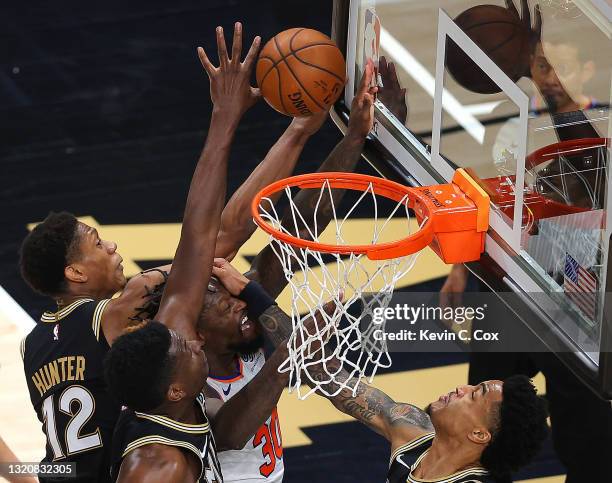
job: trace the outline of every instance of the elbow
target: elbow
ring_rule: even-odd
[[[212,423],[212,428],[215,439],[215,445],[218,452],[233,450],[242,450],[248,442],[250,438],[254,434],[244,434],[244,431],[237,429],[235,424],[228,425],[224,423],[218,424],[218,421]]]

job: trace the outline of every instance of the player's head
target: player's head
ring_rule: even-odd
[[[584,86],[595,74],[595,64],[578,45],[565,41],[553,41],[538,42],[531,57],[530,69],[532,79],[549,105],[553,106],[553,110],[562,109],[575,103],[581,104],[581,100],[585,97]]]
[[[246,354],[254,352],[263,346],[264,341],[259,324],[248,319],[247,312],[247,306],[245,302],[232,296],[222,284],[213,276],[208,286],[203,309],[198,324],[198,331],[206,343],[206,350],[225,352],[235,352]]]
[[[208,375],[208,366],[200,341],[187,341],[180,335],[158,322],[152,321],[119,337],[114,343],[106,357],[104,371],[110,392],[120,403],[138,411],[151,411],[163,405],[181,402],[185,400],[192,401],[202,389]]]
[[[65,212],[56,213],[51,212],[44,221],[35,227],[23,241],[20,252],[20,265],[22,276],[32,289],[42,294],[52,296],[64,295],[73,291],[101,298],[111,296],[125,285],[126,279],[123,273],[122,258],[116,251],[117,245],[113,242],[100,239],[97,230],[77,220],[72,214]]]
[[[527,463],[536,455],[547,434],[547,412],[543,400],[537,396],[536,390],[528,377],[516,375],[502,381],[498,380],[485,381],[476,386],[467,385],[459,387],[430,404],[427,410],[430,415],[437,434],[457,441],[480,453],[480,463],[494,475],[506,475]]]
[[[198,323],[197,330],[199,335],[206,343],[206,351],[217,353],[237,352],[242,354],[246,354],[254,352],[263,346],[263,337],[259,324],[249,320],[247,316],[246,303],[230,295],[222,284],[215,277],[211,277],[206,291],[204,303]],[[146,304],[139,310],[141,318],[155,318],[166,282],[164,282],[154,287]]]

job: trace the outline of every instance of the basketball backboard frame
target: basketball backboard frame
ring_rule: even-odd
[[[519,295],[520,302],[510,307],[532,332],[552,350],[558,351],[557,356],[593,390],[603,397],[612,399],[612,367],[608,352],[612,346],[609,339],[612,333],[612,323],[606,315],[611,312],[606,304],[603,308],[601,339],[599,347],[593,347],[593,351],[580,347],[568,337],[566,329],[575,325],[568,314],[567,320],[551,320],[546,307],[554,307],[558,304],[543,292],[543,288],[525,266],[517,261],[516,251],[517,240],[492,230],[486,237],[487,254],[477,263],[468,264],[468,268],[479,276],[496,292],[512,292]],[[383,104],[376,102],[376,124],[373,134],[366,145],[364,156],[372,166],[384,176],[414,186],[445,183],[452,169],[439,151],[439,142],[432,142],[432,148],[423,143],[418,137],[409,132],[388,112]],[[358,74],[355,60],[357,55],[356,42],[359,1],[335,0],[334,7],[333,37],[346,55],[349,72],[349,79],[344,97],[334,107],[332,117],[341,130],[345,132],[351,102]],[[518,107],[523,120],[527,115],[526,95],[500,71],[489,74],[498,67],[488,58],[477,58],[478,62],[497,83],[506,83],[503,87]],[[439,22],[443,27],[438,32],[438,53],[444,43],[439,38],[449,36],[472,56],[479,57],[487,56],[458,29],[453,29],[454,24],[448,15],[441,15]],[[436,75],[436,95],[434,99],[436,116],[441,116],[443,83],[440,75]],[[606,223],[607,231],[605,250],[609,248],[610,223]],[[607,217],[611,217],[610,200],[607,200]],[[529,294],[539,294],[537,303]],[[437,59],[436,69],[444,68]],[[519,207],[515,206],[515,220],[521,220],[516,215]],[[526,146],[520,148],[522,153],[526,153]],[[608,170],[609,186],[612,179]],[[434,125],[432,139],[437,130]]]

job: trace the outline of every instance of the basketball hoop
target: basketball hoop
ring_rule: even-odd
[[[600,207],[600,198],[603,194],[607,153],[611,140],[606,138],[581,138],[554,143],[536,150],[526,157],[525,165],[527,172],[534,177],[533,186],[525,186],[523,197],[522,230],[529,233],[536,222],[541,219],[584,212]],[[516,175],[500,175],[493,178],[482,179],[481,183],[495,204],[509,219],[513,219],[516,187]],[[585,197],[590,202],[586,205],[572,204],[572,191],[567,185],[570,179],[581,186]],[[556,170],[551,170],[552,163],[540,170],[535,169],[547,162],[557,163]],[[582,162],[578,164],[569,160],[582,156]]]
[[[354,393],[361,378],[367,376],[371,379],[379,367],[389,367],[391,363],[384,341],[376,340],[373,333],[383,325],[376,321],[375,310],[388,307],[396,283],[413,268],[419,253],[429,245],[447,264],[478,260],[484,249],[484,240],[488,225],[489,196],[460,168],[450,184],[412,188],[381,178],[359,174],[339,172],[317,173],[291,177],[272,184],[257,194],[252,203],[253,217],[258,226],[270,235],[272,248],[279,259],[292,292],[292,314],[293,332],[288,343],[289,357],[279,370],[291,373],[291,390],[297,390],[300,400],[316,391],[332,397],[347,387]],[[294,190],[319,189],[316,205],[307,220],[296,204]],[[360,193],[356,202],[340,217],[334,198],[334,190],[351,190]],[[288,199],[290,216],[285,218],[284,225],[270,197],[283,191]],[[331,214],[330,229],[324,234],[317,222],[324,204]],[[313,335],[304,326],[305,319],[316,316],[320,322]],[[358,235],[366,241],[356,243],[348,227],[353,221],[359,223]],[[368,205],[370,220],[356,220],[356,213]],[[419,229],[410,234],[410,209],[416,216]],[[329,315],[322,308],[331,299],[336,309]],[[399,239],[386,241],[399,228],[403,231]],[[342,368],[349,373],[351,378],[337,378]],[[303,395],[302,382],[309,384],[312,388]]]

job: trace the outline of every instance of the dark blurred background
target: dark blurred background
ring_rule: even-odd
[[[332,1],[250,2],[246,1],[188,1],[177,2],[143,1],[91,4],[80,2],[36,2],[0,9],[1,32],[0,115],[2,181],[0,200],[2,223],[0,250],[1,284],[36,318],[41,305],[33,306],[30,293],[19,280],[16,264],[17,245],[26,233],[25,223],[43,219],[49,211],[65,209],[78,215],[91,214],[101,223],[145,223],[176,222],[181,218],[190,178],[205,137],[211,109],[207,79],[195,51],[199,44],[216,60],[215,25],[223,25],[230,42],[235,20],[243,21],[246,46],[258,34],[265,41],[279,31],[295,26],[306,26],[330,33]],[[287,126],[290,119],[275,112],[262,101],[246,114],[238,131],[231,155],[228,196],[240,185]],[[307,147],[298,168],[300,172],[313,171],[341,137],[330,120]]]

